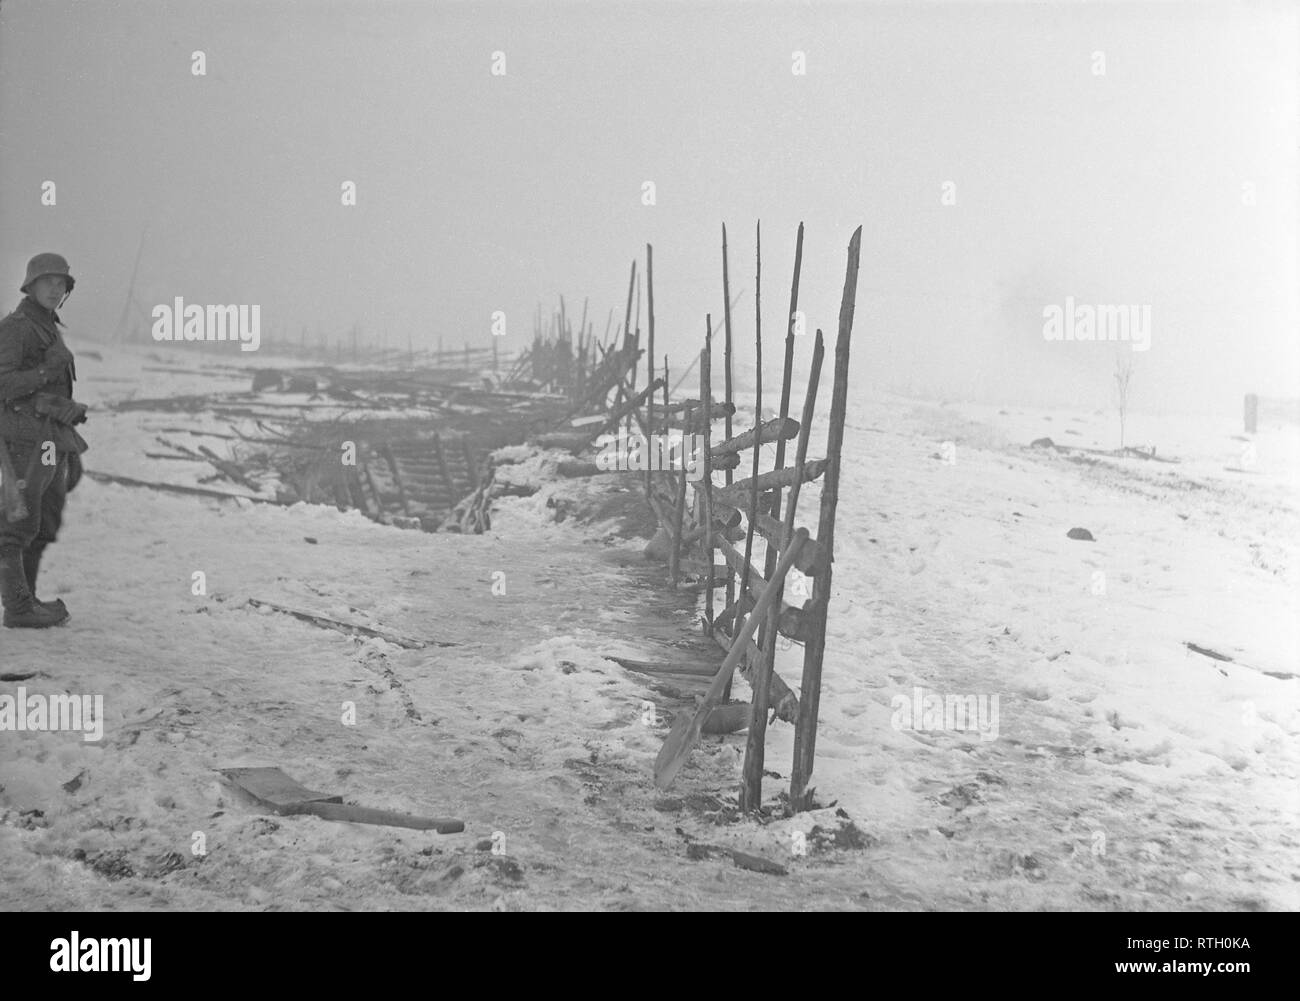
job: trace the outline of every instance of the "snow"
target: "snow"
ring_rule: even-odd
[[[547,481],[552,456],[515,451],[513,468],[542,484],[536,495],[501,499],[487,536],[402,532],[326,506],[239,505],[83,481],[42,570],[42,597],[64,597],[74,618],[56,631],[0,633],[0,673],[39,672],[21,683],[30,691],[102,693],[106,736],[96,744],[71,733],[0,733],[0,907],[24,909],[502,909],[1296,909],[1299,905],[1300,723],[1296,556],[1300,428],[1267,422],[1251,437],[1230,421],[1130,415],[1127,437],[1181,463],[1105,458],[1089,465],[1027,444],[1036,437],[1097,449],[1118,444],[1115,415],[932,403],[880,395],[850,402],[817,750],[817,811],[763,823],[731,816],[745,736],[705,737],[671,790],[655,791],[651,766],[678,709],[610,658],[669,659],[696,616],[688,606],[667,623],[646,602],[663,573],[636,565],[638,542],[615,535],[613,520],[554,522],[557,500],[576,507],[616,479]],[[190,414],[98,413],[93,405],[125,394],[162,395],[143,351],[78,362],[91,412],[89,469],[186,484],[211,470],[143,458],[160,426],[197,426]],[[268,815],[220,778],[218,767],[277,764],[301,783],[367,806],[464,818],[459,836]],[[997,738],[943,729],[895,729],[896,705],[915,692],[999,699]],[[428,642],[422,649],[327,630],[244,602],[251,597]],[[788,787],[793,729],[782,722],[768,728],[767,801]],[[739,849],[786,865],[788,877],[741,870],[724,857],[688,860],[689,844]],[[220,370],[166,382],[166,393],[203,392],[230,384]],[[778,650],[776,671],[798,692],[803,650]],[[852,821],[864,847],[828,847],[822,834]],[[804,489],[798,522],[815,529],[819,486]],[[1221,662],[1188,650],[1187,641],[1236,658]],[[815,424],[811,454],[822,454],[825,419]],[[1065,537],[1074,526],[1090,529],[1095,543]]]

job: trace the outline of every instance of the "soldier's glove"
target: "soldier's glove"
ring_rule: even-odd
[[[34,407],[38,415],[48,416],[57,422],[68,425],[76,425],[86,422],[87,407],[72,400],[50,393],[37,393],[34,399]]]
[[[61,341],[56,341],[46,350],[44,358],[39,368],[45,374],[44,381],[47,383],[62,375],[64,371],[73,362],[73,355]]]

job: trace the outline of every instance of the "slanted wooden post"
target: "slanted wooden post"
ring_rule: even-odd
[[[795,738],[790,793],[790,806],[797,811],[809,809],[811,797],[808,783],[813,773],[828,604],[831,592],[835,516],[848,392],[849,352],[855,306],[862,230],[860,226],[854,233],[849,244],[846,274],[839,317],[833,390],[827,448],[827,465],[822,491],[817,538],[823,561],[813,581],[813,592],[804,609],[809,632],[805,647],[804,665]]]
[[[1251,434],[1256,433],[1258,413],[1258,396],[1255,394],[1246,394],[1244,401],[1244,431]]]

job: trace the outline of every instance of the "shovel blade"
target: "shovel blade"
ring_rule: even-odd
[[[292,804],[313,802],[342,803],[342,796],[307,789],[276,767],[222,768],[221,773],[230,781],[261,801],[277,806],[287,806]]]

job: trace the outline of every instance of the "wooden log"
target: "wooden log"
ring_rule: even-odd
[[[777,633],[797,642],[804,643],[809,634],[807,624],[809,620],[804,608],[786,603],[783,598],[778,609],[774,608]],[[716,617],[715,624],[721,628],[731,630],[733,621],[739,617],[749,614],[755,603],[754,595],[748,591],[738,595],[734,604],[726,608]]]
[[[653,392],[663,384],[664,380],[659,377],[633,397],[625,380],[620,380],[620,384],[628,395],[627,401],[614,410],[607,418],[600,430],[601,435],[617,427],[624,417],[630,418],[635,413],[638,423],[642,421],[639,408]]]
[[[570,431],[548,432],[536,436],[531,440],[540,447],[565,449],[576,452],[586,448],[592,442],[593,434],[589,431]]]
[[[769,552],[778,552],[784,548],[789,537],[785,531],[784,526],[768,513],[760,511],[756,519],[756,530],[769,542]],[[810,538],[801,551],[796,567],[800,572],[810,577],[819,572],[823,556],[823,550],[817,540]]]
[[[655,783],[659,789],[667,788],[675,778],[690,752],[699,740],[703,724],[713,709],[722,699],[722,693],[737,665],[742,658],[760,615],[766,612],[767,606],[776,596],[774,588],[765,588],[753,615],[748,619],[737,635],[709,689],[695,713],[679,715],[656,760],[655,769]],[[784,577],[807,536],[806,532],[801,530],[779,562],[775,574],[779,579]]]
[[[808,625],[811,634],[806,643],[798,723],[796,729],[789,801],[795,811],[807,809],[811,801],[808,785],[813,773],[825,638],[827,609],[832,585],[834,527],[848,390],[850,340],[855,309],[861,237],[860,226],[854,233],[849,246],[845,282],[839,317],[833,390],[827,450],[829,465],[822,491],[818,535],[825,553],[823,571],[814,578]]]
[[[658,408],[662,417],[664,413],[671,414],[681,413],[689,409],[696,410],[702,409],[703,405],[701,400],[687,398]],[[714,420],[720,419],[728,409],[734,415],[734,406],[728,407],[714,398],[710,402],[710,411]]]
[[[780,417],[763,423],[758,430],[759,444],[778,442],[778,449],[782,448],[785,440],[797,436],[800,429],[799,423],[787,417]],[[755,442],[755,428],[732,438],[722,441],[712,447],[712,455],[716,457],[729,453],[736,453],[753,447]],[[776,468],[783,468],[779,461]]]
[[[758,476],[755,481],[750,479],[735,481],[732,486],[722,488],[714,492],[714,502],[730,508],[745,509],[755,490],[762,492],[778,487],[792,486],[796,482],[807,482],[819,478],[826,470],[829,459],[819,459],[806,463],[800,477],[794,467],[769,471]]]
[[[773,672],[770,679],[771,709],[777,718],[789,723],[793,723],[797,720],[798,706],[798,698],[780,676]],[[751,638],[747,643],[740,667],[740,673],[748,683],[761,652]],[[731,650],[731,641],[721,630],[721,616],[717,620],[719,628],[714,635],[715,642],[724,650]]]

